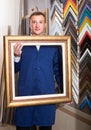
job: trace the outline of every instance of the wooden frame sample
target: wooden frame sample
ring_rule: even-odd
[[[63,102],[70,102],[72,97],[72,88],[71,65],[71,41],[70,36],[35,36],[4,36],[4,45],[5,67],[6,83],[6,87],[7,103],[7,107],[12,107],[27,106],[40,105],[47,104],[51,104]],[[63,69],[63,93],[53,94],[44,95],[26,96],[16,96],[15,91],[15,81],[14,64],[14,50],[13,48],[16,42],[20,42],[25,46],[34,46],[38,45],[43,46],[43,45],[52,46],[60,46],[62,49]]]

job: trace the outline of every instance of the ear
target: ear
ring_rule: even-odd
[[[32,32],[32,28],[31,30],[32,27],[31,24],[32,26],[31,21],[30,19],[28,25],[29,30],[29,34],[33,33]]]
[[[28,27],[31,28],[31,20],[29,20],[29,22]]]
[[[45,29],[47,25],[45,22]]]

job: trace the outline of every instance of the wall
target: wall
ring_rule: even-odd
[[[8,0],[3,0],[2,2],[1,0],[0,7],[0,58],[1,56],[0,63],[0,68],[1,68],[2,64],[3,57],[2,59],[3,55],[2,57],[3,53],[2,55],[3,51],[2,53],[3,47],[3,35],[11,34],[14,35],[18,34],[18,30],[19,18],[19,0],[10,0],[6,1]],[[0,69],[0,75],[1,77],[1,71],[2,69]]]
[[[4,66],[3,63],[3,36],[6,35],[17,35],[18,33],[19,26],[19,22],[20,12],[19,13],[20,0],[4,0],[0,2],[0,123],[2,119],[3,108],[3,104],[4,102],[2,101],[5,101],[4,96],[5,90],[4,92],[5,87],[3,83],[2,84],[2,80],[4,80],[2,76],[2,71]]]

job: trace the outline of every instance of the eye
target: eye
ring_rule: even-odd
[[[34,20],[32,23],[36,23]]]
[[[36,21],[32,21],[32,24],[36,23]]]
[[[43,23],[43,21],[40,21],[40,23]]]

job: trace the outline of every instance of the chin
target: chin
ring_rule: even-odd
[[[42,35],[42,33],[36,33],[36,35]]]
[[[37,36],[42,35],[44,34],[41,32],[36,32],[32,34],[35,35],[39,35]]]

